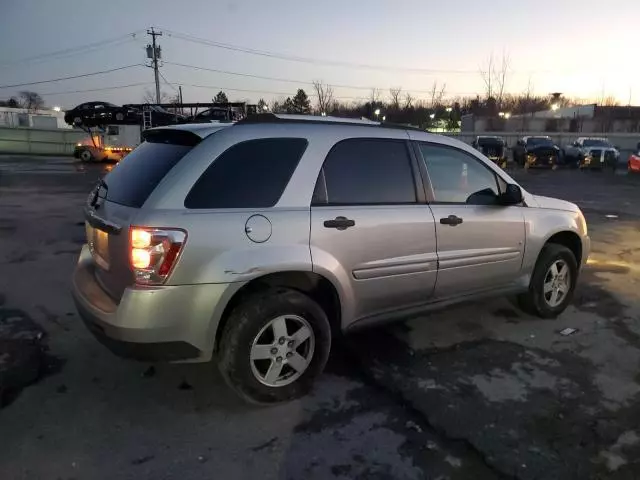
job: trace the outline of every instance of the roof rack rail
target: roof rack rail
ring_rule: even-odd
[[[347,118],[328,116],[316,116],[299,114],[285,114],[263,113],[259,113],[254,115],[249,115],[243,119],[236,122],[237,125],[248,124],[267,124],[290,123],[298,123],[296,124],[308,123],[328,125],[352,125],[371,127],[398,129],[424,132],[426,131],[414,126],[392,123],[386,123],[377,122],[366,119]]]

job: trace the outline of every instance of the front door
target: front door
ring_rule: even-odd
[[[521,274],[522,262],[525,244],[525,223],[521,206],[504,206],[499,203],[500,190],[507,185],[491,169],[469,153],[448,146],[420,143],[419,148],[428,173],[432,199],[430,203],[436,224],[439,269],[435,293],[436,298],[445,298],[457,295],[462,295],[504,286],[516,281]]]
[[[341,301],[345,310],[345,323],[426,302],[432,296],[437,274],[437,260],[434,219],[428,206],[419,200],[416,179],[418,163],[411,158],[408,141],[398,139],[381,139],[355,138],[339,142],[329,153],[318,178],[311,211],[311,253],[315,271],[335,280],[345,287]]]

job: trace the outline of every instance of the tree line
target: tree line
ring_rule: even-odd
[[[31,91],[20,91],[17,98],[12,96],[7,101],[0,100],[0,106],[14,108],[22,108],[26,109],[30,112],[34,112],[43,109],[45,106],[45,101],[39,93]]]

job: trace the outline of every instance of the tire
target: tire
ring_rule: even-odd
[[[76,125],[81,125],[83,122],[81,117],[78,116],[73,118],[73,124]]]
[[[79,154],[79,159],[84,162],[91,162],[95,160],[95,158],[91,152],[90,150],[84,149],[86,150],[82,150]]]
[[[256,404],[269,404],[288,401],[303,396],[310,391],[315,380],[322,372],[328,359],[331,347],[331,329],[325,312],[317,303],[303,293],[291,289],[279,287],[247,296],[230,314],[226,322],[220,342],[218,366],[227,384],[246,401]],[[311,333],[308,339],[292,347],[290,343],[297,332],[296,323],[309,329]],[[285,342],[280,341],[275,332],[274,322],[278,322],[284,317],[288,317],[285,321]],[[297,358],[309,359],[305,369],[299,373],[289,363],[295,354]],[[276,378],[282,385],[275,385],[269,377],[270,368],[281,372],[283,379]],[[264,358],[260,351],[256,355],[259,359],[251,359],[256,345],[264,348],[261,352],[270,357]]]
[[[123,113],[119,112],[118,111],[115,115],[115,119],[118,121],[123,121],[125,117],[125,115]]]
[[[578,276],[577,261],[570,249],[559,244],[549,243],[543,247],[536,263],[527,293],[521,294],[518,298],[519,305],[524,312],[544,318],[555,318],[563,312],[572,300]],[[554,264],[558,267],[563,264],[567,266],[568,274],[567,289],[564,295],[557,304],[550,302],[553,292],[544,293],[545,282],[549,283],[550,270]],[[546,294],[551,298],[547,299]]]

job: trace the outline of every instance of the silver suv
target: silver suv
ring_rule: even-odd
[[[79,312],[94,335],[116,353],[145,360],[208,361],[215,355],[227,383],[247,400],[260,403],[288,400],[304,394],[326,364],[334,334],[422,313],[485,296],[517,294],[524,310],[542,317],[555,317],[568,306],[590,244],[584,217],[575,204],[527,193],[491,161],[460,141],[408,128],[320,117],[261,115],[227,126],[223,124],[187,125],[148,130],[142,143],[101,181],[90,195],[85,210],[87,239],[73,277],[73,293]]]

